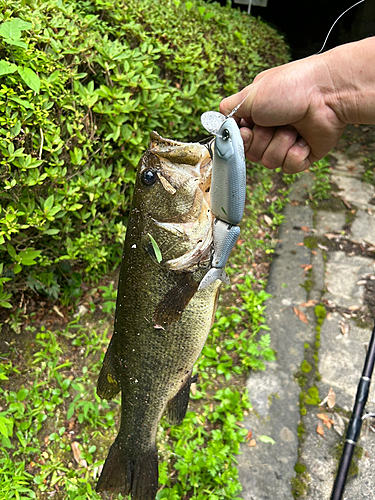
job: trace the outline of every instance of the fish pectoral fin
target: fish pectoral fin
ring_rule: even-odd
[[[120,390],[120,384],[117,376],[118,370],[117,365],[114,354],[114,349],[112,339],[104,358],[102,367],[99,376],[97,386],[97,393],[99,397],[109,400],[116,396]]]
[[[191,384],[197,381],[198,376],[191,377],[191,373],[188,379],[178,392],[168,403],[166,411],[166,417],[170,425],[177,425],[181,424],[184,419],[186,414],[190,396],[190,388]]]
[[[166,293],[155,309],[153,316],[154,323],[158,325],[164,325],[176,322],[180,319],[182,313],[198,289],[199,282],[193,279],[192,273],[186,273],[169,292]]]
[[[150,450],[149,452],[139,456],[134,456],[122,446],[118,437],[111,447],[104,465],[103,469],[96,486],[96,491],[106,491],[131,495],[132,500],[154,500],[157,492],[158,484],[158,456],[156,448]]]

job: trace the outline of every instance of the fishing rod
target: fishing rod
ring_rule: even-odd
[[[341,500],[343,495],[350,466],[354,450],[358,440],[363,420],[362,414],[367,401],[373,371],[375,362],[375,327],[374,325],[367,353],[361,378],[358,385],[356,397],[352,414],[347,431],[345,442],[339,466],[331,496],[331,500]]]

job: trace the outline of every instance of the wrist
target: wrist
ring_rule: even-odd
[[[373,63],[375,55],[375,36],[361,41],[339,46],[321,55],[321,61],[326,68],[326,82],[321,89],[326,105],[330,107],[344,124],[375,123],[375,68]]]

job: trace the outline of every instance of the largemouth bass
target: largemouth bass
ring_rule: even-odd
[[[221,280],[217,280],[198,292],[199,283],[208,271],[212,252],[212,237],[213,217],[210,210],[209,194],[212,166],[209,150],[201,144],[176,142],[152,133],[149,148],[141,159],[138,169],[131,213],[127,229],[119,280],[114,331],[99,377],[97,391],[100,397],[109,399],[122,391],[121,423],[118,435],[110,450],[97,485],[97,491],[107,491],[131,494],[132,500],[154,500],[158,484],[158,466],[156,436],[159,421],[165,412],[171,425],[181,423],[186,413],[189,397],[192,369],[203,347],[213,320]]]

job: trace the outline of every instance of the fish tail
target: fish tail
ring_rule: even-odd
[[[124,448],[121,445],[117,439],[112,445],[97,484],[96,491],[108,491],[128,495],[130,494],[132,500],[154,500],[157,492],[158,482],[158,457],[156,447],[152,450],[143,455],[134,457]]]

